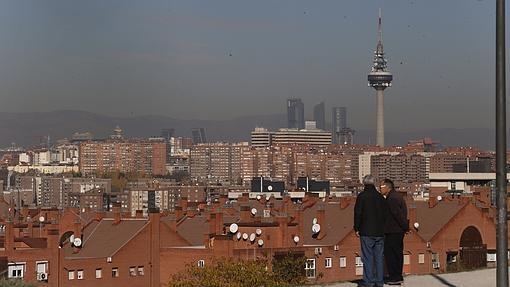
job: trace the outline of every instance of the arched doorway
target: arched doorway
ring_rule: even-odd
[[[480,233],[477,228],[473,226],[468,226],[463,232],[461,236],[460,243],[460,257],[461,263],[464,268],[472,269],[479,268],[487,266],[486,257],[487,259],[487,251],[486,244],[484,244]]]

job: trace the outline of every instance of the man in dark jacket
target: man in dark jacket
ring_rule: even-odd
[[[409,223],[407,217],[407,207],[404,198],[394,188],[394,183],[389,179],[384,179],[380,185],[380,191],[382,195],[386,197],[386,202],[388,206],[389,213],[384,226],[385,239],[384,248],[384,256],[388,273],[387,285],[401,285],[403,282],[402,270],[403,266],[403,241],[405,233],[409,230]]]
[[[385,200],[381,194],[375,189],[375,177],[368,175],[363,178],[364,190],[357,196],[354,213],[354,229],[356,233],[360,238],[361,246],[361,256],[363,264],[363,282],[364,286],[383,286],[384,283],[383,276],[384,269],[383,264],[384,236],[384,224],[386,219],[387,209]]]

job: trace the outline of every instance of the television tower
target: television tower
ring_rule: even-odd
[[[377,106],[377,117],[376,140],[376,144],[381,147],[384,147],[384,95],[383,91],[388,87],[390,87],[393,79],[392,75],[387,68],[387,61],[384,55],[382,40],[382,22],[381,9],[379,9],[378,30],[378,41],[376,49],[374,52],[374,57],[371,71],[368,75],[368,86],[373,88],[376,90]]]

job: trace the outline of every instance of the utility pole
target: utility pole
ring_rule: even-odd
[[[496,110],[496,193],[497,215],[497,274],[497,287],[508,287],[508,261],[507,208],[507,182],[506,159],[506,73],[505,42],[505,0],[496,0],[496,104],[495,102]]]

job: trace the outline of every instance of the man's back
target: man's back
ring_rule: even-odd
[[[409,230],[409,225],[407,217],[407,207],[404,199],[401,194],[394,190],[392,190],[387,194],[386,202],[388,206],[389,212],[385,225],[385,233],[404,233]]]
[[[361,236],[384,236],[384,229],[387,212],[386,202],[383,196],[377,191],[373,185],[367,185],[362,193],[359,194],[356,200],[354,215],[354,228]]]

